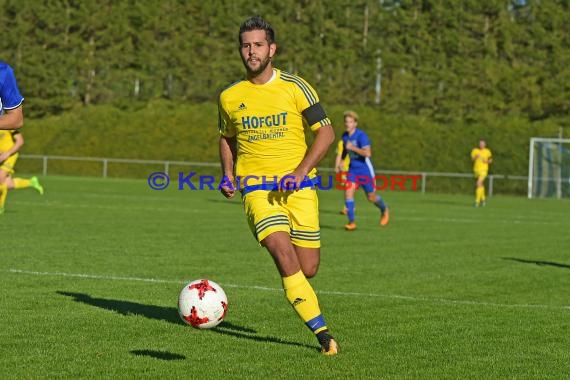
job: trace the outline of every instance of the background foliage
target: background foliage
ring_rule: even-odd
[[[134,1],[0,0],[0,23],[4,31],[0,44],[0,58],[14,65],[26,102],[28,153],[35,153],[213,161],[216,157],[216,97],[225,85],[244,75],[236,49],[238,25],[249,15],[261,14],[275,26],[279,48],[275,66],[305,77],[317,90],[340,132],[343,109],[354,108],[362,114],[362,124],[374,139],[377,167],[422,170],[469,171],[468,152],[481,134],[488,137],[497,157],[495,171],[525,175],[529,135],[555,136],[569,124],[567,116],[570,105],[570,45],[569,0],[502,0],[449,2],[441,0],[358,0],[314,1],[272,0],[257,4],[242,0],[213,2],[162,0]],[[376,92],[381,82],[381,96]]]

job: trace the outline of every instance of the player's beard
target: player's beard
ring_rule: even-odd
[[[249,78],[250,77],[255,77],[261,74],[267,67],[271,61],[271,56],[267,55],[264,60],[258,57],[258,59],[260,63],[258,68],[257,69],[253,69],[250,67],[247,59],[243,59],[243,62],[247,72]]]

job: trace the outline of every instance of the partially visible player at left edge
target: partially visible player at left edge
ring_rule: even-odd
[[[14,132],[23,126],[23,115],[22,104],[24,99],[19,90],[13,70],[7,63],[0,61],[0,134],[6,138],[12,138]],[[0,214],[4,213],[4,205],[6,200],[8,189],[7,179],[13,170],[13,163],[9,162],[9,157],[0,163]],[[0,149],[0,154],[3,152]]]

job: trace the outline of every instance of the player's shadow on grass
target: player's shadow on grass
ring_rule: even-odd
[[[93,306],[112,311],[122,315],[140,315],[152,319],[160,320],[176,324],[184,324],[180,318],[176,309],[169,307],[164,307],[152,305],[146,305],[129,301],[97,298],[92,297],[87,294],[61,291],[57,291],[58,294],[70,297],[73,297],[74,301],[84,303]]]
[[[180,325],[186,325],[179,316],[177,308],[171,307],[167,307],[143,304],[129,301],[99,298],[93,297],[87,294],[62,291],[58,291],[55,293],[65,296],[72,297],[74,301],[112,311],[125,316],[132,315],[139,315],[150,319],[154,319]],[[220,325],[215,328],[209,330],[210,332],[261,342],[268,342],[314,349],[316,347],[296,342],[288,341],[272,336],[257,336],[255,330],[223,321]]]
[[[570,265],[561,263],[547,261],[535,260],[529,260],[516,258],[508,257],[504,257],[501,259],[506,260],[515,261],[517,262],[529,264],[534,264],[538,266],[550,266],[562,268],[570,268]]]
[[[131,350],[130,353],[136,356],[146,356],[162,360],[183,360],[187,358],[183,355],[177,354],[165,351],[158,351],[145,349],[143,350]]]

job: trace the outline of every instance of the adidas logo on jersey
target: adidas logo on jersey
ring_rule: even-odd
[[[238,111],[243,111],[247,109],[246,105],[243,103],[241,103],[238,108]]]

